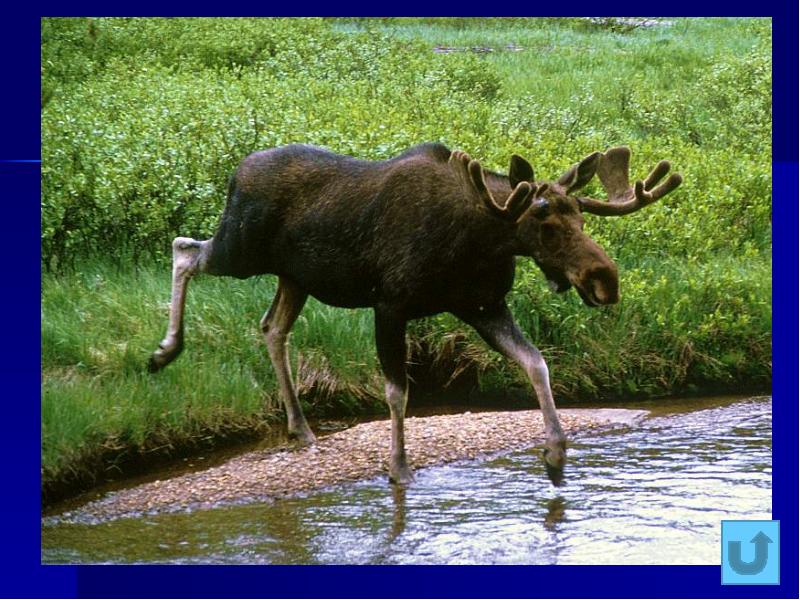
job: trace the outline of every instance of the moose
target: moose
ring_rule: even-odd
[[[426,143],[385,161],[365,161],[308,145],[291,145],[252,153],[241,162],[230,181],[226,206],[214,236],[204,242],[181,236],[173,241],[172,291],[167,333],[148,363],[152,373],[171,363],[184,348],[183,316],[188,283],[197,273],[242,278],[263,274],[278,275],[277,293],[260,324],[287,414],[288,432],[300,445],[316,442],[299,404],[287,352],[287,336],[310,294],[325,304],[346,308],[369,307],[374,310],[375,338],[391,420],[390,482],[403,486],[413,480],[404,445],[404,418],[408,396],[406,328],[408,321],[447,311],[474,328],[490,347],[521,366],[530,380],[542,412],[546,435],[544,457],[547,473],[554,486],[562,482],[567,444],[551,393],[548,368],[539,350],[526,339],[504,301],[513,284],[517,256],[531,257],[555,292],[562,293],[573,287],[590,308],[619,302],[618,268],[601,247],[584,232],[584,213],[602,216],[623,216],[647,206],[677,188],[683,179],[675,172],[663,182],[671,163],[661,160],[645,180],[629,185],[630,148],[623,146],[589,154],[555,181],[536,181],[531,163],[514,154],[508,176],[482,168],[478,160],[438,143]],[[575,195],[596,175],[607,193],[606,201]]]

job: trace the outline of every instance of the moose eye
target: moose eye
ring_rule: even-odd
[[[539,219],[543,219],[547,217],[549,213],[549,204],[547,200],[543,199],[539,199],[533,203],[531,208],[533,216]]]

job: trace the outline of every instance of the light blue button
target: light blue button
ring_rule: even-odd
[[[751,520],[722,520],[721,551],[722,585],[779,585],[780,549],[779,521]]]

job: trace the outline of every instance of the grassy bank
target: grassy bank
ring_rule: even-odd
[[[625,219],[590,219],[586,228],[620,264],[623,302],[618,306],[590,312],[575,295],[553,296],[530,261],[521,259],[511,303],[519,322],[548,358],[556,397],[582,400],[770,386],[771,372],[770,24],[764,20],[679,20],[670,25],[626,31],[571,19],[433,20],[214,20],[44,19],[43,23],[42,168],[42,473],[46,488],[90,474],[119,453],[191,446],[199,440],[255,433],[281,420],[274,378],[256,325],[275,293],[274,277],[239,280],[200,278],[191,285],[187,309],[187,348],[179,361],[154,377],[143,372],[146,359],[164,332],[169,294],[169,242],[175,234],[209,237],[224,203],[227,178],[237,162],[252,150],[293,142],[308,142],[368,158],[386,158],[417,142],[439,140],[481,158],[489,167],[504,170],[513,151],[528,156],[540,177],[555,177],[586,153],[622,142],[633,146],[635,177],[664,157],[672,159],[686,183],[657,206]],[[293,331],[291,356],[308,413],[317,416],[384,409],[369,312],[333,309],[310,300]],[[413,325],[413,373],[419,383],[436,389],[461,372],[463,384],[496,393],[526,385],[520,374],[451,317],[443,315]]]
[[[284,426],[273,373],[257,325],[275,290],[274,277],[239,280],[200,278],[193,283],[187,306],[187,348],[178,361],[156,377],[145,372],[144,363],[163,333],[168,310],[169,268],[150,265],[124,270],[96,262],[67,277],[45,276],[43,291],[43,473],[46,481],[58,482],[98,468],[97,455],[110,459],[133,450],[165,452],[203,444],[203,440],[258,433],[271,425]],[[622,270],[623,302],[617,307],[588,311],[574,294],[555,297],[526,260],[510,302],[521,326],[543,351],[550,366],[556,398],[591,400],[719,390],[766,389],[770,381],[771,268],[767,261],[740,262],[721,258],[699,268],[677,261],[644,264]],[[371,312],[334,309],[311,300],[295,326],[291,340],[291,353],[306,413],[315,417],[383,411],[383,383],[375,357]],[[470,329],[447,315],[414,324],[415,372],[420,383],[445,384],[454,372],[467,373],[465,382],[497,395],[528,387],[522,373],[500,357],[492,354]]]

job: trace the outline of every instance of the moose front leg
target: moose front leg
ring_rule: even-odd
[[[406,328],[406,321],[376,309],[375,314],[375,332],[378,357],[386,379],[385,389],[386,399],[390,409],[392,430],[389,475],[390,481],[400,485],[405,485],[413,481],[413,475],[407,463],[404,439],[404,417],[406,408],[408,389],[406,367],[406,355],[407,349],[405,336]]]
[[[205,272],[211,248],[211,240],[199,241],[184,237],[177,237],[172,242],[173,256],[172,285],[169,320],[166,336],[160,343],[158,349],[151,355],[148,366],[149,372],[156,372],[168,365],[180,354],[183,348],[183,317],[188,283],[195,274]]]
[[[499,308],[488,313],[483,312],[467,316],[457,315],[473,327],[492,348],[518,363],[525,371],[529,378],[535,391],[543,416],[546,434],[544,455],[548,476],[554,485],[559,485],[563,479],[563,471],[566,460],[566,438],[561,427],[550,387],[548,368],[539,350],[527,341],[506,305],[502,304]]]

